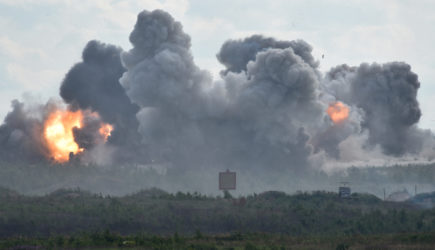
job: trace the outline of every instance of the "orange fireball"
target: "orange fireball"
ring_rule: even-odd
[[[349,108],[341,102],[337,101],[338,102],[331,103],[328,108],[327,111],[327,113],[334,124],[339,124],[347,120],[349,115]]]
[[[83,151],[84,149],[79,147],[79,145],[75,142],[73,132],[73,128],[82,128],[83,115],[80,110],[73,112],[69,111],[57,110],[50,114],[45,122],[44,127],[44,135],[50,155],[55,161],[63,163],[69,161],[69,156],[71,152],[75,154]]]
[[[44,124],[44,137],[49,154],[48,157],[59,163],[63,163],[69,161],[71,152],[75,155],[84,151],[84,148],[80,148],[80,147],[75,140],[73,131],[75,127],[79,129],[85,126],[85,117],[94,117],[99,119],[98,113],[93,112],[93,113],[87,110],[70,111],[66,110],[58,109],[49,114]],[[101,123],[98,132],[102,139],[95,142],[98,143],[102,143],[106,142],[113,129],[112,125],[104,123]]]

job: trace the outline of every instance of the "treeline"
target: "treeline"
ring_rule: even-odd
[[[121,197],[104,196],[79,190],[60,190],[44,196],[24,196],[6,189],[0,189],[0,238],[21,236],[36,237],[47,237],[53,235],[71,235],[83,232],[97,232],[106,230],[122,235],[132,235],[140,233],[166,235],[177,233],[181,235],[193,235],[198,231],[207,234],[217,234],[237,232],[246,233],[264,232],[300,236],[314,235],[325,236],[331,235],[338,236],[415,232],[435,232],[435,209],[422,209],[410,203],[399,203],[385,202],[371,195],[363,194],[353,194],[351,199],[340,199],[336,193],[324,192],[299,193],[292,195],[274,191],[234,198],[219,196],[215,197],[202,195],[198,193],[179,193],[171,194],[158,189],[152,189]]]
[[[32,164],[16,162],[4,162],[0,160],[0,185],[26,194],[37,195],[46,194],[62,188],[69,188],[80,187],[85,190],[89,190],[93,192],[120,196],[152,187],[158,187],[174,192],[178,191],[197,190],[208,193],[217,193],[218,181],[218,173],[220,169],[209,169],[197,170],[193,168],[181,169],[177,167],[164,167],[131,165],[127,166],[102,166],[82,165],[73,163],[53,165],[47,165],[47,163],[38,163]],[[344,181],[349,182],[353,192],[367,192],[382,197],[384,192],[388,195],[396,191],[407,189],[410,194],[425,192],[435,191],[435,164],[427,165],[412,165],[402,166],[351,168],[330,173],[326,173],[319,170],[311,169],[301,172],[295,172],[290,168],[285,170],[275,171],[260,169],[236,169],[238,176],[238,192],[245,194],[251,193],[253,188],[258,192],[265,190],[280,190],[291,193],[301,190],[324,190],[335,191],[338,187],[338,183]]]

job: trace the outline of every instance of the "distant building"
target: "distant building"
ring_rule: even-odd
[[[339,197],[342,198],[350,198],[351,194],[351,188],[347,186],[340,186],[339,189]]]
[[[388,201],[399,202],[405,201],[412,197],[411,196],[407,190],[405,189],[402,191],[397,191],[392,193],[388,196],[386,200]]]
[[[340,182],[340,184],[338,192],[340,198],[350,198],[351,196],[351,188],[349,186],[349,182]]]

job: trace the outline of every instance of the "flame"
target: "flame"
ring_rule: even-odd
[[[109,124],[104,124],[100,127],[99,131],[100,135],[104,137],[104,141],[107,141],[107,138],[110,136],[113,129],[113,126]]]
[[[328,108],[327,111],[327,113],[334,124],[339,124],[347,120],[347,119],[349,115],[349,108],[341,102],[337,101],[338,102],[331,103]]]
[[[65,162],[69,160],[70,151],[75,154],[83,151],[84,149],[79,147],[77,143],[75,142],[73,132],[73,128],[77,127],[78,128],[82,128],[83,115],[80,110],[74,112],[61,110],[57,110],[50,114],[45,122],[44,127],[44,135],[50,155],[55,161],[60,162]]]
[[[49,114],[49,115],[44,124],[44,136],[49,153],[49,157],[54,159],[54,161],[62,163],[69,161],[70,153],[77,154],[84,151],[84,148],[80,148],[74,139],[73,128],[82,128],[84,125],[84,116],[88,117],[91,116],[99,118],[97,113],[92,113],[86,110],[84,111],[79,110],[74,112],[66,110],[59,109]],[[102,123],[98,131],[103,139],[102,142],[106,142],[113,129],[112,125],[104,123]]]

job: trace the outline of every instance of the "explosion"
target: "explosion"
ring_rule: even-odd
[[[109,124],[104,124],[100,127],[99,131],[100,135],[102,135],[104,137],[104,141],[107,141],[107,138],[110,136],[113,129],[113,126]]]
[[[69,111],[57,110],[50,114],[45,122],[44,127],[44,135],[50,155],[55,161],[60,162],[65,162],[69,160],[70,151],[75,154],[83,151],[83,148],[79,148],[78,144],[74,141],[73,128],[82,128],[83,115],[80,110],[73,112]]]
[[[58,109],[51,113],[46,120],[44,124],[44,137],[49,153],[49,157],[60,163],[68,162],[71,153],[76,154],[84,151],[75,140],[73,130],[82,128],[84,125],[84,117],[88,115],[98,117],[97,113],[82,112],[81,110],[75,111],[70,111]],[[110,135],[113,128],[110,124],[103,123],[99,129],[98,132],[105,142]]]
[[[346,106],[341,102],[337,101],[338,102],[331,103],[328,108],[327,111],[327,113],[334,124],[339,124],[347,120],[347,119],[349,115],[349,108]]]

